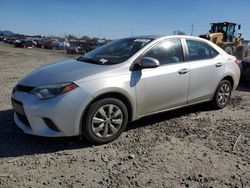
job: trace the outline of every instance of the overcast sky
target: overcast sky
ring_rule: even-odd
[[[92,37],[96,36],[99,37],[114,38],[127,37],[133,35],[156,34],[171,34],[176,30],[180,30],[185,32],[190,35],[192,23],[194,27],[194,36],[209,31],[209,23],[214,22],[227,21],[241,23],[242,27],[241,31],[245,39],[250,39],[250,21],[249,17],[250,9],[250,0],[211,0],[207,1],[203,0],[115,0],[73,0],[75,1],[66,0],[0,0],[0,30],[10,30],[17,33],[27,34],[56,35],[62,36],[66,34],[73,34],[79,36],[88,35]]]

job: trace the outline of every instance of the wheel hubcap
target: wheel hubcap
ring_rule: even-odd
[[[230,86],[227,84],[222,84],[219,90],[217,100],[219,104],[219,105],[224,106],[228,101],[230,97]]]
[[[109,104],[101,107],[94,115],[92,119],[92,130],[94,134],[98,137],[103,138],[107,138],[113,135],[119,131],[121,126],[123,122],[123,114],[119,107],[113,104]]]

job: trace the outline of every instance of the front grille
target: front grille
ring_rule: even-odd
[[[28,93],[34,89],[36,87],[29,86],[17,85],[16,88],[17,91],[27,92]]]
[[[51,119],[43,117],[43,119],[45,123],[47,126],[48,127],[53,130],[56,131],[60,132],[59,131],[59,130],[55,124]]]
[[[16,114],[18,118],[25,126],[30,127],[29,121],[28,120],[26,116],[27,115],[23,115],[17,112],[16,113]]]

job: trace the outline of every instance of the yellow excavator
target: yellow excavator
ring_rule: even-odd
[[[237,31],[241,29],[241,25],[239,24],[234,23],[230,22],[220,22],[216,23],[211,23],[211,28],[209,31],[209,33],[200,35],[198,36],[207,40],[211,41],[225,50],[228,54],[233,55],[239,60],[241,60],[246,56],[244,47],[242,43],[243,39],[241,33],[235,34],[237,28]]]

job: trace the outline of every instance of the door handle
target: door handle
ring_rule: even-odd
[[[187,69],[182,69],[177,72],[180,74],[185,74],[189,72],[189,70]]]
[[[221,67],[222,65],[222,63],[216,63],[215,66],[217,67]]]

